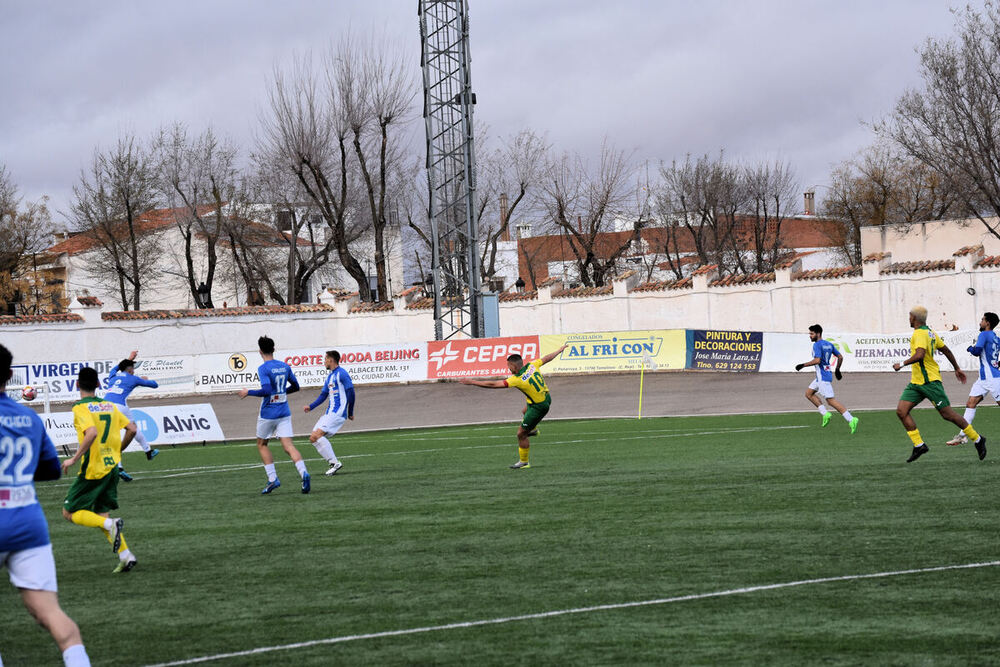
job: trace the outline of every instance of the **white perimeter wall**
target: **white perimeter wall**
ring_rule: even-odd
[[[874,263],[865,264],[865,275],[837,280],[793,281],[791,271],[779,271],[775,281],[734,287],[708,287],[707,276],[695,276],[694,288],[648,292],[628,292],[634,277],[614,282],[614,294],[587,298],[553,298],[553,288],[540,288],[537,299],[500,303],[501,335],[558,334],[621,330],[673,329],[729,329],[774,332],[803,332],[815,322],[829,331],[896,333],[908,331],[907,313],[914,304],[929,308],[929,324],[935,329],[976,329],[984,310],[1000,311],[1000,268],[975,268],[976,255],[956,258],[955,270],[880,275]],[[379,313],[350,313],[347,302],[337,302],[333,313],[103,322],[97,309],[82,310],[87,322],[0,326],[0,342],[12,350],[18,362],[66,361],[121,358],[134,348],[143,356],[165,356],[216,353],[255,349],[258,335],[269,334],[282,349],[425,341],[434,339],[432,310],[406,310],[404,298],[396,298],[394,311]]]

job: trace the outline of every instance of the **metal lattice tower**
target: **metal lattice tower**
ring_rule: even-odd
[[[475,99],[471,91],[468,42],[468,9],[466,0],[419,0],[418,5],[422,52],[421,59],[424,88],[424,114],[426,129],[427,155],[426,163],[429,189],[429,216],[432,238],[432,269],[434,292],[435,338],[441,341],[461,333],[471,337],[481,337],[483,333],[478,237],[474,214],[476,179],[473,128],[473,106]]]

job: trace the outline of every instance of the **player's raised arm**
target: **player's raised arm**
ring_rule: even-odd
[[[487,388],[506,388],[507,384],[505,380],[478,380],[467,378],[461,378],[459,383]]]
[[[568,346],[568,344],[565,344],[557,350],[541,358],[541,364],[543,365],[551,361],[560,355]]]

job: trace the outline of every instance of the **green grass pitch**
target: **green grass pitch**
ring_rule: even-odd
[[[221,665],[434,664],[984,664],[996,661],[1000,606],[1000,566],[909,573],[905,570],[1000,561],[1000,411],[981,408],[975,425],[993,439],[987,460],[979,462],[971,445],[945,447],[955,429],[926,409],[914,414],[932,450],[915,464],[904,464],[911,445],[892,412],[863,412],[856,436],[839,417],[823,429],[816,414],[543,422],[528,471],[508,470],[516,458],[512,424],[338,435],[332,442],[346,466],[331,479],[308,441],[296,440],[313,473],[313,492],[304,497],[288,459],[273,445],[283,486],[271,496],[259,495],[265,481],[255,448],[244,443],[166,449],[152,463],[133,453],[125,458],[137,481],[119,486],[126,537],[140,563],[131,574],[111,575],[115,560],[100,532],[68,524],[58,514],[67,481],[37,485],[49,518],[63,606],[79,624],[95,665],[152,664],[328,639],[458,624],[451,628],[344,640],[214,660]],[[6,665],[61,664],[55,644],[26,614],[12,586],[0,586],[0,653]],[[704,594],[824,578],[876,573],[891,574],[476,625],[477,621]]]

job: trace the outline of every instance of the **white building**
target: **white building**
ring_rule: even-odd
[[[186,208],[152,210],[140,216],[136,224],[137,234],[156,248],[156,254],[141,295],[140,309],[185,310],[199,307],[189,288],[184,237],[177,222],[189,212]],[[120,290],[99,267],[107,262],[107,254],[94,236],[84,233],[61,233],[56,235],[57,242],[46,251],[52,262],[46,269],[63,280],[67,300],[83,296],[95,297],[104,303],[122,305]],[[262,206],[254,215],[259,221],[241,221],[256,257],[263,258],[269,268],[267,274],[279,295],[286,292],[289,233],[282,223],[284,211],[274,212]],[[255,292],[249,289],[240,269],[233,247],[229,240],[220,239],[215,249],[218,257],[211,295],[215,307],[249,305],[253,302],[275,303],[262,281],[255,281]],[[341,265],[336,249],[332,247],[327,263],[309,279],[308,302],[314,302],[318,293],[327,288],[339,288],[357,291],[357,283]],[[402,246],[399,226],[390,226],[385,229],[387,263],[387,298],[404,288]],[[376,272],[371,260],[374,256],[374,236],[370,231],[351,243],[351,250],[369,276],[369,284],[374,286]],[[196,282],[204,282],[207,268],[207,245],[204,235],[195,233],[192,239],[192,257]],[[296,241],[302,255],[310,255],[313,246],[327,243],[329,230],[323,223],[315,239],[310,241],[304,227]],[[199,214],[206,219],[214,215],[212,207],[199,207]]]

